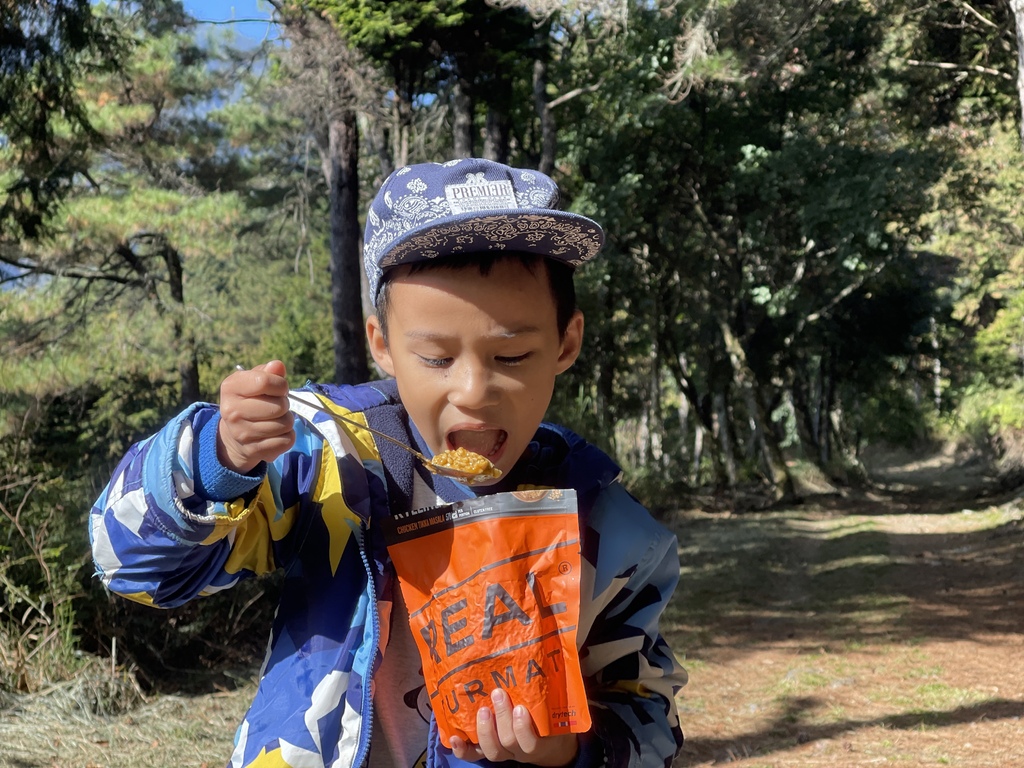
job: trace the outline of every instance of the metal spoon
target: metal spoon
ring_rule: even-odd
[[[370,427],[358,421],[336,413],[322,406],[319,401],[313,402],[297,395],[290,391],[287,396],[293,404],[300,404],[325,414],[337,421],[356,427],[393,443],[411,453],[432,473],[457,479],[469,485],[487,482],[500,477],[501,471],[492,465],[490,470],[480,473],[473,473],[438,464],[419,451],[391,436]],[[240,365],[236,365],[236,370],[243,371],[248,370]]]

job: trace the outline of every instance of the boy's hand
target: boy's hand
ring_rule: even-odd
[[[528,710],[522,706],[511,707],[510,699],[504,690],[498,689],[491,693],[492,709],[485,706],[478,710],[476,723],[479,746],[469,743],[457,737],[451,739],[453,753],[459,759],[473,762],[485,759],[494,762],[513,760],[523,763],[554,768],[568,765],[574,761],[578,752],[578,742],[575,734],[569,734],[541,737],[537,736]]]
[[[291,447],[295,439],[293,420],[287,396],[289,389],[284,363],[275,360],[248,370],[239,370],[225,378],[220,387],[220,421],[218,426],[217,443],[218,458],[227,469],[246,475],[262,461],[271,462]]]

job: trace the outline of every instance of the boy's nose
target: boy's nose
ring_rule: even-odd
[[[496,391],[493,385],[493,376],[485,366],[467,365],[460,368],[449,395],[449,402],[458,407],[468,409],[478,409],[492,405],[496,402]]]

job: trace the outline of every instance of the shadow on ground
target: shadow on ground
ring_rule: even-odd
[[[1001,699],[945,710],[909,713],[864,720],[849,720],[821,725],[802,722],[823,703],[813,698],[799,697],[788,700],[783,714],[761,731],[730,739],[700,738],[687,740],[681,755],[685,761],[726,763],[757,755],[765,755],[805,743],[839,739],[858,731],[880,726],[888,730],[907,731],[972,723],[982,720],[991,721],[1024,717],[1024,702]]]
[[[696,636],[699,645],[725,635],[734,647],[803,638],[814,647],[840,642],[898,641],[928,638],[969,639],[992,633],[1024,633],[1024,519],[1010,496],[972,498],[971,503],[930,490],[923,503],[911,492],[892,494],[870,492],[843,498],[828,497],[785,510],[739,514],[680,513],[676,520],[683,566],[680,586],[668,618]]]

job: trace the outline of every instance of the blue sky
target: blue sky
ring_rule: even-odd
[[[266,37],[273,38],[277,37],[277,32],[269,22],[271,15],[270,6],[260,0],[183,0],[185,11],[198,20],[220,22],[238,21],[231,25],[220,24],[210,25],[211,29],[225,30],[232,29],[239,38],[239,43],[246,39],[251,40],[255,43],[261,41]],[[255,19],[263,21],[242,21]]]

